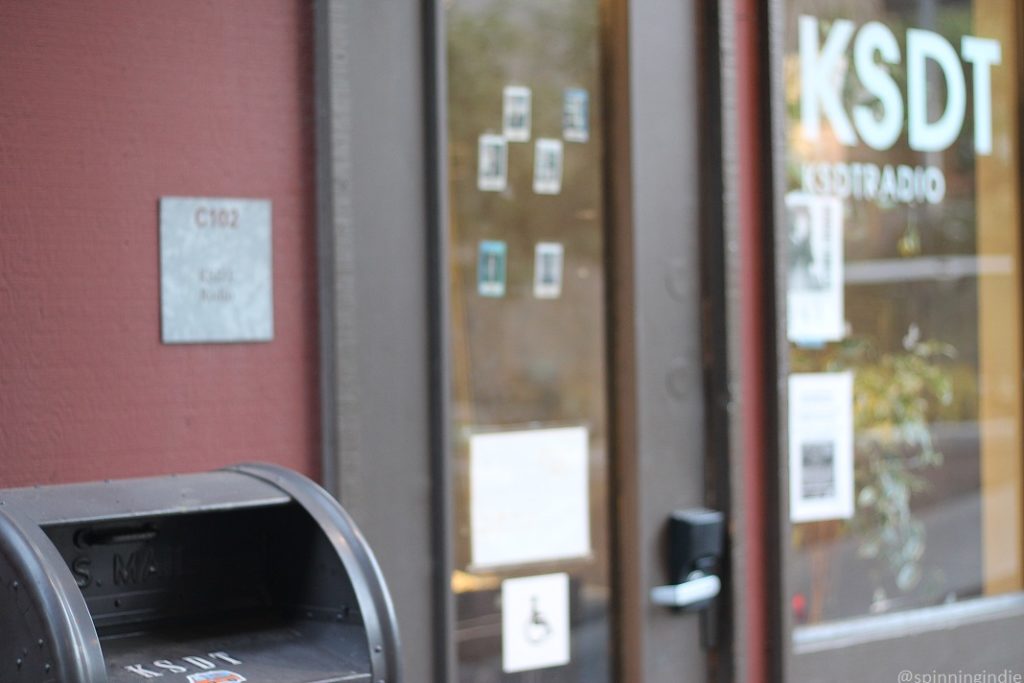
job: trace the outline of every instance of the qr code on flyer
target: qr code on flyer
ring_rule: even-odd
[[[831,441],[809,441],[801,445],[802,473],[801,492],[803,499],[812,499],[831,498],[836,494],[835,469],[835,443]]]

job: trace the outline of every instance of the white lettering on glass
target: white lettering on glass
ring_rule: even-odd
[[[854,30],[853,22],[842,20],[834,21],[823,48],[819,53],[819,36],[818,19],[802,15],[799,19],[799,42],[802,86],[801,99],[801,123],[807,136],[813,140],[819,139],[820,131],[820,120],[823,109],[839,142],[847,146],[856,145],[856,137],[842,104],[839,92],[847,69],[843,56]]]
[[[966,92],[964,75],[961,64],[953,47],[939,34],[927,30],[907,29],[907,69],[909,146],[916,151],[940,151],[949,147],[955,140],[962,129],[966,107]],[[938,65],[944,76],[946,87],[946,101],[944,110],[939,119],[933,122],[928,122],[928,90],[926,63],[929,59]]]
[[[978,154],[989,155],[992,151],[992,119],[991,68],[1001,63],[1001,47],[998,41],[970,36],[962,37],[961,51],[964,60],[974,65],[972,74],[975,129],[975,149]]]
[[[899,47],[895,37],[886,26],[878,22],[870,22],[861,29],[854,47],[854,65],[865,87],[878,99],[883,113],[880,119],[876,119],[873,106],[864,104],[854,107],[853,116],[857,129],[866,144],[876,150],[885,150],[891,148],[898,138],[902,130],[904,109],[901,94],[895,81],[888,71],[875,62],[874,56],[877,52],[886,64],[899,64],[901,60]]]
[[[877,21],[868,22],[858,30],[853,22],[843,19],[832,21],[822,45],[819,18],[805,15],[800,17],[798,31],[801,84],[800,112],[802,132],[809,141],[820,139],[823,118],[827,120],[837,141],[844,146],[856,146],[859,140],[876,150],[888,150],[902,135],[904,112],[907,120],[908,142],[911,149],[924,152],[941,151],[951,146],[963,130],[967,105],[966,81],[962,62],[972,64],[975,151],[980,155],[992,154],[991,69],[1001,63],[1001,47],[997,40],[970,36],[962,36],[959,55],[947,39],[933,31],[911,28],[906,31],[907,92],[905,101],[888,67],[900,63],[902,58],[896,37],[888,27]],[[864,88],[877,99],[877,103],[856,105],[852,109],[852,123],[841,97],[849,66],[846,52],[853,40],[853,64],[856,76]],[[928,78],[928,62],[937,66],[944,82],[945,102],[934,101]],[[934,121],[929,118],[930,105],[941,112]]]

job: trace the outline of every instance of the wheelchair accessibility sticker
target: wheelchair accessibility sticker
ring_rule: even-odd
[[[206,672],[193,674],[188,677],[189,683],[244,683],[248,680],[239,674],[233,672],[221,671]]]

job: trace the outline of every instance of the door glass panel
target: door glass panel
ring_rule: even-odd
[[[787,288],[789,483],[789,604],[795,624],[811,624],[953,602],[1021,589],[1021,414],[1019,96],[1016,4],[997,0],[791,0],[787,3],[783,85],[787,120]]]
[[[451,582],[456,608],[455,635],[459,682],[546,681],[600,683],[610,677],[610,582],[603,211],[603,125],[599,71],[599,6],[596,0],[448,0],[446,7],[450,205],[448,240],[451,268],[452,431],[455,571]]]

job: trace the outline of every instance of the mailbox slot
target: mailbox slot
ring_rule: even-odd
[[[325,680],[324,673],[335,672],[337,680],[368,680],[369,657],[358,606],[345,570],[307,513],[294,503],[255,508],[87,524],[66,524],[43,527],[60,552],[84,596],[104,650],[111,682],[146,680],[143,671],[168,674],[172,665],[198,674],[209,663],[211,670],[228,668],[233,660],[274,673],[266,679],[287,683]],[[155,667],[154,661],[171,662]]]

